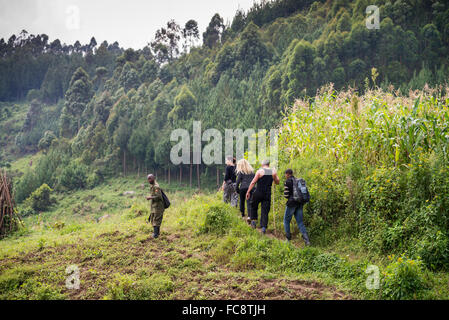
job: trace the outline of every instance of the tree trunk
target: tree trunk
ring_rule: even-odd
[[[126,173],[126,152],[124,149],[123,154],[123,174],[125,177]]]
[[[170,184],[171,180],[170,172],[171,174],[170,169],[170,168],[168,168],[168,184]]]
[[[216,182],[218,188],[219,186],[219,169],[220,168],[216,167]]]
[[[198,187],[199,191],[201,189],[200,180],[200,173],[199,168],[200,170],[199,164],[197,164],[197,175]]]
[[[191,162],[190,165],[190,178],[189,185],[190,183],[190,188],[192,188],[192,176],[193,166]]]
[[[180,164],[180,168],[179,183],[181,187],[182,181],[182,164]]]

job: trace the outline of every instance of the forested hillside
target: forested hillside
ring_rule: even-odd
[[[98,46],[94,37],[88,45],[65,45],[56,40],[49,43],[46,35],[30,35],[24,31],[6,41],[1,40],[0,81],[0,99],[10,101],[2,104],[1,115],[4,124],[8,120],[15,101],[27,98],[30,106],[20,132],[2,132],[2,163],[15,158],[14,154],[43,150],[45,154],[35,172],[28,172],[17,185],[18,200],[24,199],[43,182],[60,189],[82,187],[101,181],[104,177],[118,172],[137,171],[148,168],[169,174],[170,131],[176,128],[186,128],[190,131],[193,120],[201,120],[203,128],[271,128],[277,124],[285,107],[293,104],[295,98],[313,96],[318,88],[327,83],[333,83],[336,90],[351,86],[361,93],[375,86],[386,88],[391,85],[405,93],[410,89],[422,88],[426,83],[431,86],[444,83],[448,74],[448,3],[436,1],[374,1],[380,8],[380,29],[368,29],[365,25],[367,0],[323,2],[279,0],[255,4],[248,12],[237,12],[231,24],[225,26],[219,14],[213,16],[203,35],[203,45],[197,45],[199,36],[198,24],[190,19],[183,27],[172,20],[157,31],[151,43],[139,50],[121,49],[117,43],[110,45],[105,42]],[[199,166],[188,170],[198,170],[194,176],[208,177],[214,182],[214,168]],[[80,181],[64,183],[61,179],[69,169],[80,173]]]

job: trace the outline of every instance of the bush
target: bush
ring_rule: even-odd
[[[439,230],[428,230],[423,237],[417,241],[413,249],[416,257],[421,257],[423,261],[429,269],[433,270],[446,269],[446,271],[449,267],[449,240],[448,236]]]
[[[15,186],[15,200],[19,203],[23,202],[26,198],[28,198],[31,193],[38,188],[40,184],[38,184],[38,178],[34,172],[30,169],[28,169],[20,179],[18,183]]]
[[[199,227],[199,233],[208,233],[225,234],[231,225],[232,220],[231,216],[229,212],[229,208],[224,204],[219,204],[208,207],[203,220]]]
[[[19,212],[20,216],[23,217],[29,216],[34,214],[37,212],[29,206],[26,205],[20,209]]]
[[[36,212],[41,211],[45,211],[51,204],[50,194],[53,190],[46,184],[44,182],[39,188],[32,192],[32,193],[25,201],[25,205],[32,209]]]
[[[96,171],[88,175],[86,180],[86,184],[88,188],[93,188],[97,186],[104,181],[104,178],[102,174],[97,170],[94,170]]]
[[[382,286],[382,296],[386,299],[400,300],[419,299],[426,288],[426,282],[424,278],[424,270],[421,259],[413,260],[409,259],[404,256],[396,257],[393,255],[388,257],[392,262],[388,265],[383,273]]]
[[[64,188],[69,190],[73,190],[82,188],[86,187],[87,179],[87,175],[88,169],[85,165],[72,161],[62,171],[58,181],[58,185]]]

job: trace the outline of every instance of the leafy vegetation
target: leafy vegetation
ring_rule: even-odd
[[[380,90],[369,91],[362,97],[350,91],[337,93],[331,87],[315,97],[313,102],[302,100],[297,101],[291,112],[284,118],[280,131],[281,168],[292,167],[297,176],[302,176],[310,186],[312,200],[305,210],[311,238],[322,245],[329,245],[334,242],[357,241],[364,249],[377,254],[405,253],[412,258],[421,257],[428,268],[435,270],[448,269],[448,233],[447,188],[449,176],[447,121],[449,101],[448,96],[431,90],[412,93],[407,97]],[[279,200],[283,191],[279,188],[276,193]]]

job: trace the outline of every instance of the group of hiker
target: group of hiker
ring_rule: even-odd
[[[245,218],[245,202],[247,210],[247,221],[253,228],[257,228],[258,214],[259,203],[260,205],[260,227],[263,234],[266,234],[271,203],[271,190],[273,182],[279,184],[280,180],[275,169],[270,167],[270,160],[263,160],[261,164],[261,168],[254,172],[254,169],[246,159],[237,160],[231,156],[226,157],[226,164],[225,175],[222,187],[224,202],[230,202],[231,206],[237,207],[238,198],[240,198],[239,207],[242,217]],[[292,169],[285,170],[284,196],[287,200],[283,222],[287,241],[291,241],[290,223],[294,215],[298,226],[306,245],[310,245],[308,234],[303,222],[303,204],[307,202],[309,197],[304,180],[295,178]],[[305,191],[304,196],[301,195],[301,186]]]
[[[273,183],[279,184],[280,180],[275,169],[270,167],[270,160],[263,160],[261,163],[261,168],[255,171],[249,162],[245,158],[238,161],[229,155],[226,159],[226,166],[223,184],[221,188],[223,191],[223,200],[235,207],[239,206],[242,218],[245,218],[245,206],[248,215],[246,219],[249,225],[253,228],[257,228],[258,216],[258,209],[260,203],[260,225],[261,231],[264,235],[267,230],[271,201],[271,191]],[[298,226],[306,245],[310,245],[308,234],[303,222],[303,205],[308,201],[309,197],[304,180],[295,178],[292,169],[285,170],[284,197],[287,199],[283,222],[287,241],[291,241],[290,223],[294,215]],[[150,188],[150,192],[146,199],[151,201],[151,208],[149,220],[153,227],[153,237],[158,239],[160,232],[160,228],[162,221],[164,211],[170,204],[168,199],[158,184],[153,174],[149,174],[147,178]]]

